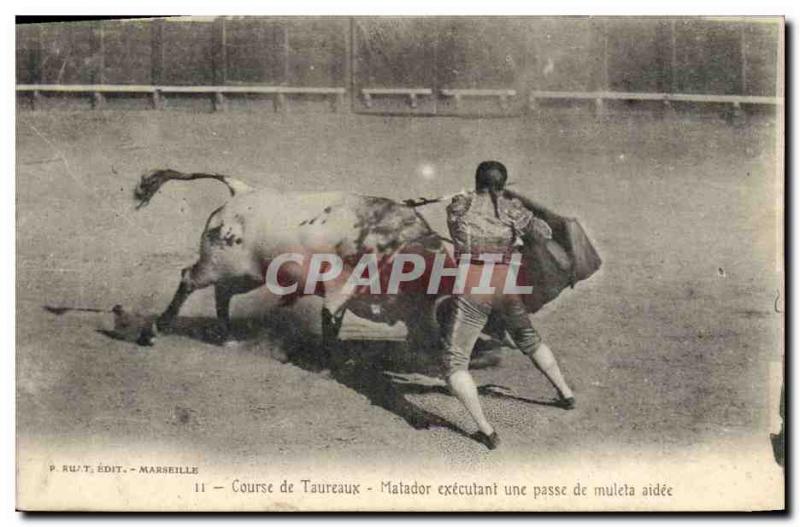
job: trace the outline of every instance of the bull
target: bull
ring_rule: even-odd
[[[266,271],[274,259],[286,254],[301,254],[305,263],[287,262],[280,266],[279,284],[296,283],[295,292],[281,297],[280,303],[287,306],[308,293],[322,297],[322,337],[323,363],[328,363],[332,343],[336,341],[346,309],[367,320],[393,325],[402,320],[409,330],[409,338],[422,346],[429,346],[436,333],[435,312],[440,295],[428,295],[418,282],[402,282],[397,295],[377,295],[351,284],[348,278],[364,254],[373,254],[384,268],[396,254],[419,254],[428,261],[444,250],[442,239],[415,209],[389,199],[342,192],[284,192],[267,188],[256,189],[233,177],[218,174],[184,173],[168,169],[154,171],[143,175],[134,192],[139,208],[147,204],[166,181],[212,179],[225,184],[232,196],[225,204],[211,213],[201,236],[199,258],[194,264],[182,270],[178,287],[168,307],[157,319],[157,327],[162,331],[171,325],[189,296],[195,291],[214,286],[216,313],[223,335],[228,335],[230,328],[230,306],[232,297],[263,286],[266,281]],[[338,278],[318,282],[309,293],[306,282],[314,272],[309,266],[314,254],[332,254],[340,257],[344,267]]]

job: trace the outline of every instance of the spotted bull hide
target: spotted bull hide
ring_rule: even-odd
[[[231,297],[265,285],[265,272],[271,261],[279,255],[290,253],[303,255],[305,264],[285,263],[280,268],[278,283],[297,283],[297,292],[280,298],[283,305],[290,304],[303,294],[311,254],[336,254],[345,264],[339,279],[319,283],[312,293],[323,298],[322,326],[324,349],[337,335],[345,309],[372,321],[394,324],[399,321],[405,322],[413,339],[431,339],[435,334],[433,310],[436,302],[418,282],[403,283],[397,295],[373,295],[361,288],[345,288],[346,279],[362,255],[373,252],[383,268],[398,251],[421,254],[428,261],[444,250],[440,238],[414,209],[388,199],[341,192],[284,192],[272,189],[253,189],[237,179],[216,174],[187,174],[171,170],[158,170],[143,176],[134,193],[140,207],[146,204],[164,183],[173,180],[216,179],[230,189],[231,199],[209,216],[201,238],[199,259],[193,265],[182,270],[180,284],[170,304],[157,321],[160,329],[169,327],[190,294],[199,289],[214,285],[217,315],[226,333],[229,328]],[[388,273],[380,273],[382,282]]]

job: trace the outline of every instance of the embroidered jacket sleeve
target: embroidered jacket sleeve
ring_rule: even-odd
[[[529,209],[517,198],[506,200],[508,210],[504,212],[518,236],[530,236],[537,239],[552,239],[552,231],[549,225],[545,221],[538,217]]]
[[[446,210],[447,212],[447,222],[450,235],[455,245],[458,249],[470,246],[470,236],[469,227],[463,219],[469,209],[471,202],[471,195],[467,194],[456,194],[452,199]]]
[[[510,199],[503,199],[499,201],[499,207],[501,216],[509,226],[513,228],[517,234],[523,234],[528,227],[533,217],[533,213],[529,210],[516,198]]]

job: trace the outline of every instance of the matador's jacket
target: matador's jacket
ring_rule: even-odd
[[[503,254],[505,259],[515,252],[521,252],[523,271],[533,289],[533,293],[524,295],[523,299],[530,313],[534,313],[558,296],[562,290],[588,278],[600,268],[601,260],[588,237],[577,219],[561,216],[520,194],[508,190],[497,195],[497,216],[489,193],[464,192],[455,196],[447,208],[448,224],[456,255],[470,254],[474,257],[488,253]]]
[[[549,240],[552,236],[552,231],[546,222],[536,216],[517,198],[502,194],[497,195],[497,212],[489,193],[465,192],[454,197],[447,209],[448,227],[453,240],[456,257],[469,253],[475,261],[483,254],[495,254],[502,255],[504,263],[508,263],[513,252],[518,252],[524,244],[523,239],[529,237]]]

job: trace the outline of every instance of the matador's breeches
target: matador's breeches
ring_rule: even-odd
[[[521,298],[517,295],[506,295],[490,297],[467,295],[458,295],[455,299],[455,306],[443,329],[443,365],[445,373],[448,376],[455,372],[468,369],[472,351],[476,342],[488,321],[493,309],[498,310],[502,316],[507,330],[518,347],[525,355],[532,356],[543,342],[530,320],[527,310]]]

